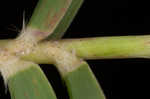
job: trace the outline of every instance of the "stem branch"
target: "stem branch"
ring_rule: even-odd
[[[21,58],[24,58],[22,59],[33,61],[37,63],[46,63],[51,64],[53,61],[52,54],[47,54],[53,52],[58,53],[58,51],[53,48],[56,47],[63,49],[76,55],[80,58],[87,59],[105,59],[124,58],[150,58],[150,35],[145,35],[147,36],[127,36],[109,37],[100,37],[90,38],[72,39],[67,39],[56,41],[47,41],[38,43],[33,49],[29,51],[29,53],[22,55]],[[0,47],[6,46],[7,44],[5,43],[10,43],[13,41],[11,40],[1,40],[0,43]],[[13,48],[11,48],[7,50],[11,50]]]

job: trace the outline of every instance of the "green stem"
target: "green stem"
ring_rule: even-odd
[[[78,56],[85,59],[100,59],[125,58],[150,58],[150,35],[146,35],[144,36],[125,36],[107,37],[100,37],[90,38],[72,39],[68,39],[60,41],[61,44],[59,45],[65,46],[63,47],[70,51],[73,50],[76,52],[77,56]]]
[[[150,58],[150,35],[145,35],[147,36],[127,36],[109,37],[101,37],[91,38],[73,39],[68,39],[56,41],[47,41],[39,43],[35,48],[34,46],[34,50],[29,53],[22,56],[20,56],[24,59],[33,61],[37,63],[52,63],[52,56],[49,54],[46,53],[51,53],[55,49],[51,49],[54,47],[52,46],[64,48],[66,50],[71,52],[75,54],[79,57],[85,59],[103,59],[122,58]],[[4,43],[8,42],[12,42],[10,41],[4,40],[6,41],[0,41],[0,46],[5,45]],[[11,51],[11,48],[10,49]]]

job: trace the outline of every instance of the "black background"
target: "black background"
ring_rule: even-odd
[[[129,0],[131,1],[125,0],[85,0],[85,1],[79,12],[70,27],[67,32],[64,36],[64,38],[77,38],[101,36],[108,36],[141,35],[150,35],[150,18],[149,9],[150,7],[148,1],[137,1]],[[88,60],[88,64],[89,63],[94,73],[102,87],[107,98],[108,99],[120,99],[124,98],[129,99],[135,99],[135,97],[143,97],[141,98],[147,97],[148,93],[147,89],[149,89],[149,83],[148,85],[149,75],[149,69],[150,61],[147,59],[111,59],[109,60]],[[17,36],[19,30],[21,30],[23,17],[23,12],[25,12],[26,17],[26,21],[28,21],[35,6],[38,0],[4,0],[0,2],[0,39],[13,38]],[[53,66],[44,65],[42,64],[41,66],[54,88],[56,92],[59,99],[68,99],[66,88],[61,84],[60,79],[61,81],[59,74]],[[3,80],[1,77],[0,82],[0,98],[6,99],[10,99],[9,93],[5,94],[5,89],[3,85]]]

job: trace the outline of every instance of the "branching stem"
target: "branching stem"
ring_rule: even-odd
[[[144,35],[146,36],[128,36],[110,37],[102,37],[90,38],[72,39],[67,39],[56,41],[47,41],[38,43],[32,50],[30,49],[28,53],[23,55],[20,55],[22,59],[33,61],[37,63],[46,63],[50,64],[53,63],[53,56],[50,56],[53,54],[47,54],[52,52],[56,53],[60,53],[54,48],[60,47],[60,48],[65,50],[76,55],[80,58],[87,59],[103,59],[122,58],[150,58],[150,36],[148,35]],[[15,45],[11,44],[12,40],[4,40],[0,41],[0,48],[2,48],[5,46],[7,46],[7,43],[10,43],[10,45],[13,45],[12,48],[6,49],[11,51]]]

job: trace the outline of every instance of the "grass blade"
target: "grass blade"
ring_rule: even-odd
[[[39,67],[35,66],[31,66],[31,67],[22,71],[18,72],[14,75],[8,78],[8,85],[10,92],[11,96],[11,99],[56,99],[56,97],[53,91],[53,90],[44,74]]]
[[[72,1],[73,0],[39,0],[34,12],[27,26],[27,31],[32,31],[35,36],[40,40],[41,39],[43,39],[49,35],[51,35],[56,27],[62,19],[70,5]]]
[[[57,26],[53,33],[47,38],[49,39],[58,39],[62,37],[66,31],[73,20],[78,11],[82,4],[84,0],[72,0],[72,2],[65,15],[58,25]]]
[[[92,72],[88,65],[89,64],[84,63],[82,64],[81,64],[79,68],[67,74],[64,78],[64,80],[68,89],[69,94],[70,98],[71,99],[105,99],[105,97],[102,90]]]

